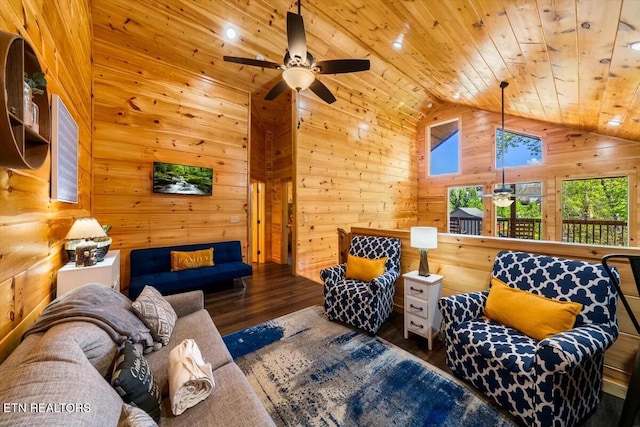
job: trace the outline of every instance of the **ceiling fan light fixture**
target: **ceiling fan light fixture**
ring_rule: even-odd
[[[283,71],[282,76],[285,81],[286,81],[287,85],[298,92],[306,89],[312,84],[315,79],[315,75],[310,69],[301,67],[293,67],[287,69]]]
[[[495,195],[492,201],[498,207],[510,207],[514,200],[512,199],[510,195],[502,194],[499,194]]]

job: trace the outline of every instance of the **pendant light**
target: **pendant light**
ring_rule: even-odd
[[[513,202],[513,191],[511,188],[507,188],[505,184],[505,156],[504,133],[504,122],[505,118],[504,107],[504,90],[510,83],[503,81],[500,83],[501,93],[501,122],[500,143],[501,157],[502,179],[502,187],[494,189],[493,200],[494,204],[499,207],[509,207]]]

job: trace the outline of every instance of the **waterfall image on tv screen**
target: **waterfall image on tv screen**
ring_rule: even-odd
[[[212,195],[213,173],[213,169],[209,168],[159,162],[154,162],[153,171],[153,193],[191,195]]]

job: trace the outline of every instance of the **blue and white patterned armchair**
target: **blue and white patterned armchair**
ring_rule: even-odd
[[[599,404],[602,381],[604,353],[618,337],[616,310],[616,291],[602,265],[522,252],[502,251],[496,257],[492,275],[511,286],[553,299],[570,300],[583,304],[583,309],[578,315],[573,329],[538,341],[525,335],[514,329],[482,317],[489,291],[476,292],[441,298],[438,304],[443,315],[447,363],[456,376],[466,380],[528,426],[573,426],[589,415]]]
[[[389,316],[392,310],[395,291],[395,282],[400,274],[400,240],[396,238],[367,236],[354,236],[351,241],[349,251],[351,255],[372,259],[388,258],[385,265],[385,272],[370,282],[362,282],[357,280],[345,278],[346,268],[346,262],[321,270],[320,276],[324,284],[324,303],[325,311],[329,320],[338,320],[364,330],[371,334],[376,334],[382,324]]]

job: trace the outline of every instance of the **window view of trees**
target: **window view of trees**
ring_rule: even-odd
[[[567,242],[611,246],[629,246],[629,180],[627,176],[563,180],[561,186],[561,230],[557,229],[550,238]],[[543,200],[542,182],[532,182],[503,184],[514,191],[514,203],[507,207],[495,207],[495,224],[493,228],[497,237],[504,237],[537,240],[543,239],[543,214],[542,210]],[[484,208],[490,199],[483,192],[483,185],[448,187],[448,232],[456,234],[483,235]],[[542,142],[539,138],[506,131],[497,130],[496,165],[501,169],[504,156],[504,167],[510,167],[539,164],[542,159]],[[430,149],[442,147],[448,136],[455,134],[457,142],[458,130],[445,126],[439,129],[436,124],[439,143]],[[452,162],[458,164],[456,147],[455,154],[449,153],[441,163]],[[544,224],[554,225],[555,219],[551,214]],[[500,149],[502,136],[504,136],[504,152]],[[432,156],[430,166],[434,167],[433,160],[439,158]]]
[[[502,129],[496,129],[496,167],[502,167],[502,143],[504,143],[504,168],[538,164],[542,161],[542,142],[540,138],[516,133],[506,130],[504,132],[504,141],[501,140],[502,136]]]
[[[541,225],[542,221],[542,216],[541,201],[542,187],[541,182],[530,182],[528,183],[506,184],[506,188],[512,188],[516,196],[513,204],[508,207],[496,207],[497,219],[496,229],[498,237],[506,237],[527,239],[540,240],[542,235]]]
[[[453,187],[449,188],[449,221],[448,232],[457,234],[482,235],[483,206],[482,193],[482,186],[476,185],[477,186],[457,187]]]
[[[562,182],[562,218],[563,222],[562,241],[580,243],[609,245],[614,246],[628,246],[628,177],[615,177],[613,178],[601,178],[566,180]]]

